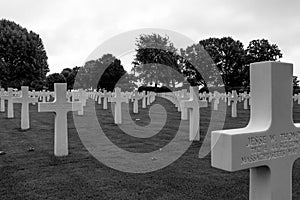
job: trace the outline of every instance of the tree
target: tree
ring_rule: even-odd
[[[94,78],[96,82],[98,81],[97,85],[97,89],[105,89],[108,91],[113,91],[115,87],[115,86],[118,82],[126,73],[126,72],[123,67],[120,60],[115,58],[112,54],[106,54],[101,57],[101,58],[97,60],[97,66],[95,75],[96,77]]]
[[[66,82],[64,76],[62,74],[56,73],[55,73],[48,75],[46,78],[46,87],[49,91],[53,91],[54,89],[54,83],[64,83]]]
[[[63,69],[61,73],[61,75],[63,75],[67,84],[67,89],[69,90],[74,89],[74,85],[75,79],[79,69],[81,68],[76,66],[72,69],[68,68]]]
[[[178,83],[183,81],[183,76],[180,76],[180,70],[178,64],[177,50],[174,46],[174,44],[170,41],[168,36],[164,37],[158,34],[152,33],[154,34],[146,35],[144,34],[140,35],[136,42],[137,49],[136,50],[137,53],[133,62],[134,68],[133,66],[132,72],[138,77],[139,81],[146,85],[150,84],[150,85],[154,84],[157,89],[158,84],[162,84],[168,86],[175,87]]]
[[[245,66],[244,63],[245,51],[242,43],[241,42],[230,37],[225,37],[221,38],[211,38],[199,41],[199,44],[203,46],[214,62],[216,67],[219,71],[219,73],[222,77],[224,85],[227,90],[230,88],[243,86],[247,77],[247,73],[244,73],[248,70]]]
[[[293,76],[293,87],[294,91],[295,89],[299,89],[299,81],[297,76]]]
[[[121,77],[126,74],[126,72],[123,67],[120,60],[116,58],[111,54],[106,54],[96,60],[91,60],[85,63],[84,67],[79,68],[78,72],[76,76],[75,84],[74,88],[82,88],[105,89],[108,91],[113,91],[115,86],[118,82]]]
[[[126,72],[126,74],[122,76],[120,80],[118,82],[116,86],[121,88],[122,91],[129,91],[129,92],[133,91],[138,88],[137,83],[136,85],[137,81],[137,77],[134,76],[134,74],[130,74]]]
[[[215,66],[213,62],[208,54],[201,44],[194,44],[184,49],[180,49],[180,55],[182,55],[178,58],[181,71],[186,77],[190,85],[195,86],[201,85],[202,86],[206,87],[209,85],[217,85],[221,84],[220,76],[218,76],[218,71]]]
[[[249,70],[250,64],[255,62],[270,61],[276,61],[283,57],[280,49],[279,48],[276,44],[270,44],[268,40],[264,39],[257,39],[249,42],[249,44],[245,51],[245,67],[247,70],[245,71],[246,75],[245,77],[246,77],[244,85],[245,85],[249,86],[250,80]]]
[[[0,20],[0,85],[5,88],[10,87],[20,88],[23,84],[29,86],[33,89],[40,88],[44,81],[47,73],[49,70],[47,62],[47,56],[41,39],[38,34],[31,31],[28,32],[27,29],[22,27],[14,22],[4,19]]]
[[[247,64],[256,62],[267,61],[275,61],[280,59],[281,57],[282,59],[282,55],[281,51],[276,44],[270,44],[268,40],[264,39],[259,39],[255,40],[252,40],[249,44],[246,50],[247,60]]]

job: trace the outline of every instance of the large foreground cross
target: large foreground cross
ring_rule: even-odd
[[[38,104],[38,112],[54,112],[56,113],[55,117],[55,121],[54,144],[54,152],[55,156],[64,156],[68,155],[68,145],[67,122],[67,113],[70,111],[77,111],[81,109],[82,103],[83,102],[72,102],[72,103],[67,101],[66,92],[67,85],[64,83],[56,83],[54,84],[55,96],[55,101],[53,102],[41,103]]]
[[[252,104],[250,121],[247,127],[239,129],[214,131],[212,134],[212,166],[218,168],[229,171],[236,171],[250,168],[250,189],[249,200],[292,200],[292,170],[294,161],[300,156],[299,148],[300,142],[300,124],[294,124],[292,118],[292,74],[293,76],[292,64],[276,62],[262,62],[260,63],[251,64],[250,77],[251,100]]]

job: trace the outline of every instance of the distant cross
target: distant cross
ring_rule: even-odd
[[[213,110],[218,110],[218,106],[220,98],[221,97],[219,92],[218,91],[214,91],[213,100],[214,98],[213,105]]]
[[[263,62],[251,64],[250,69],[251,109],[250,120],[248,125],[244,128],[229,130],[212,131],[212,166],[218,168],[231,172],[246,169],[250,169],[250,185],[249,200],[292,200],[292,170],[295,160],[300,157],[299,145],[300,139],[300,124],[294,124],[292,118],[292,82],[293,68],[292,64],[276,62]]]
[[[146,104],[149,105],[150,105],[150,92],[148,90],[146,93]]]
[[[108,97],[109,98],[111,96],[109,92],[108,94],[106,90],[105,89],[103,95],[102,93],[103,101],[103,109],[106,110],[107,108]]]
[[[121,89],[117,87],[116,89],[115,87],[115,96],[111,98],[111,102],[114,103],[115,103],[114,114],[114,120],[115,124],[122,124],[122,105],[121,107],[122,102],[126,102],[126,100],[121,93]]]
[[[33,98],[37,98],[38,96],[38,92],[37,92],[34,90],[33,90],[28,94]],[[37,103],[35,102],[31,103],[34,105]]]
[[[6,95],[2,97],[3,99],[8,101],[7,112],[7,118],[14,118],[14,111],[13,102],[12,100],[14,96],[13,94],[13,90],[12,88],[8,88],[8,90],[7,95]]]
[[[103,103],[102,102],[102,92],[100,90],[97,94],[98,97],[97,102],[99,104]]]
[[[189,97],[187,93],[187,90],[186,89],[182,89],[180,92],[178,97],[179,105],[181,113],[181,119],[183,120],[187,120],[188,118],[188,109],[183,107],[183,104],[182,106],[181,101],[185,101],[189,99]]]
[[[139,96],[138,91],[135,91],[132,96],[131,98],[133,101],[133,113],[138,113],[138,101],[140,98],[140,94]]]
[[[54,152],[55,156],[64,156],[68,155],[68,148],[67,117],[67,113],[70,111],[77,111],[81,109],[82,103],[80,102],[72,102],[72,103],[67,101],[66,93],[67,85],[64,83],[55,83],[54,86],[55,94],[55,98],[54,102],[40,103],[38,105],[38,111],[41,112],[55,112],[55,117],[54,148]]]
[[[143,91],[141,95],[142,99],[142,108],[146,108],[146,100],[147,94],[146,96],[145,91]]]
[[[248,101],[250,98],[249,94],[246,93],[248,92],[244,92],[243,99],[244,97],[244,108],[245,110],[248,109]]]
[[[44,89],[40,94],[41,99],[43,103],[45,103],[48,95],[46,91]]]
[[[79,101],[82,102],[83,106],[86,106],[86,102],[88,98],[87,92],[85,90],[81,89],[79,89],[78,96]]]
[[[5,96],[5,92],[4,88],[1,88],[0,93],[0,112],[5,112],[5,99],[3,97]]]
[[[200,101],[199,98],[199,92],[197,87],[190,87],[190,98],[189,100],[181,101],[181,107],[183,108],[187,108],[189,111],[189,137],[190,141],[197,140],[197,141],[200,140],[199,125],[200,121],[200,110],[199,112],[200,107],[207,107],[207,101],[203,100]]]
[[[27,86],[23,86],[21,87],[22,95],[19,97],[15,97],[12,99],[13,103],[20,103],[21,105],[21,129],[24,130],[29,129],[30,127],[29,109],[29,105],[30,103],[34,103],[38,102],[38,99],[34,97],[30,97],[29,94],[29,87]]]
[[[228,100],[229,102],[232,101],[231,107],[232,109],[231,108],[232,117],[237,117],[237,103],[239,99],[239,97],[236,91],[234,90],[233,89],[231,96],[228,97]]]

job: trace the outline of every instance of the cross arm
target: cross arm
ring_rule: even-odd
[[[268,165],[275,160],[282,159],[291,159],[291,157],[297,157],[300,134],[299,128],[293,127],[286,130],[278,131],[268,128],[264,130],[257,131],[247,127],[240,129],[216,131],[212,132],[212,166],[221,169],[228,171],[236,171],[260,166],[264,165]]]

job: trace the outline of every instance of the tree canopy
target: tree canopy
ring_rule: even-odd
[[[58,73],[54,73],[49,75],[46,77],[46,86],[48,90],[53,91],[54,89],[54,83],[65,83],[66,81],[63,75]]]
[[[150,84],[156,87],[160,84],[167,86],[175,87],[176,84],[183,81],[183,76],[180,76],[180,69],[178,63],[177,50],[174,46],[174,44],[170,41],[168,36],[163,36],[154,33],[149,35],[141,35],[137,38],[136,43],[136,54],[135,58],[133,62],[134,68],[133,66],[132,72],[138,77],[139,81],[146,85]]]
[[[40,89],[44,82],[46,75],[49,70],[47,62],[47,56],[41,39],[39,35],[22,27],[14,22],[4,19],[0,20],[0,85],[5,88],[10,87],[20,88],[23,85],[29,86],[34,89]]]
[[[78,70],[74,87],[76,88],[80,88],[81,87],[87,89],[87,88],[100,89],[105,89],[108,91],[113,91],[114,88],[117,83],[122,76],[126,74],[126,72],[123,67],[120,60],[115,57],[111,54],[105,54],[100,58],[96,60],[91,60],[85,63],[85,65]]]
[[[124,69],[120,60],[111,54],[104,54],[100,58],[86,62],[84,66],[71,68],[64,68],[61,73],[56,73],[45,76],[49,71],[46,52],[41,39],[39,35],[22,27],[14,22],[4,19],[0,20],[0,87],[12,87],[20,89],[21,86],[30,86],[30,89],[41,90],[45,88],[52,90],[54,82],[67,82],[67,89],[80,88],[105,89],[112,92],[117,83],[124,90],[131,90],[137,87],[136,83],[141,83],[145,86],[149,85],[162,86],[174,88],[181,83],[189,82],[190,85],[217,86],[224,84],[225,88],[229,90],[240,87],[247,88],[249,85],[249,69],[250,63],[264,61],[278,61],[282,56],[281,50],[276,44],[272,44],[266,39],[258,39],[250,41],[246,49],[242,42],[231,37],[213,38],[205,39],[183,49],[178,50],[167,35],[163,36],[155,33],[149,34],[142,34],[136,40],[136,53],[133,63],[132,74],[127,73]],[[294,86],[298,88],[298,80],[294,77]]]

